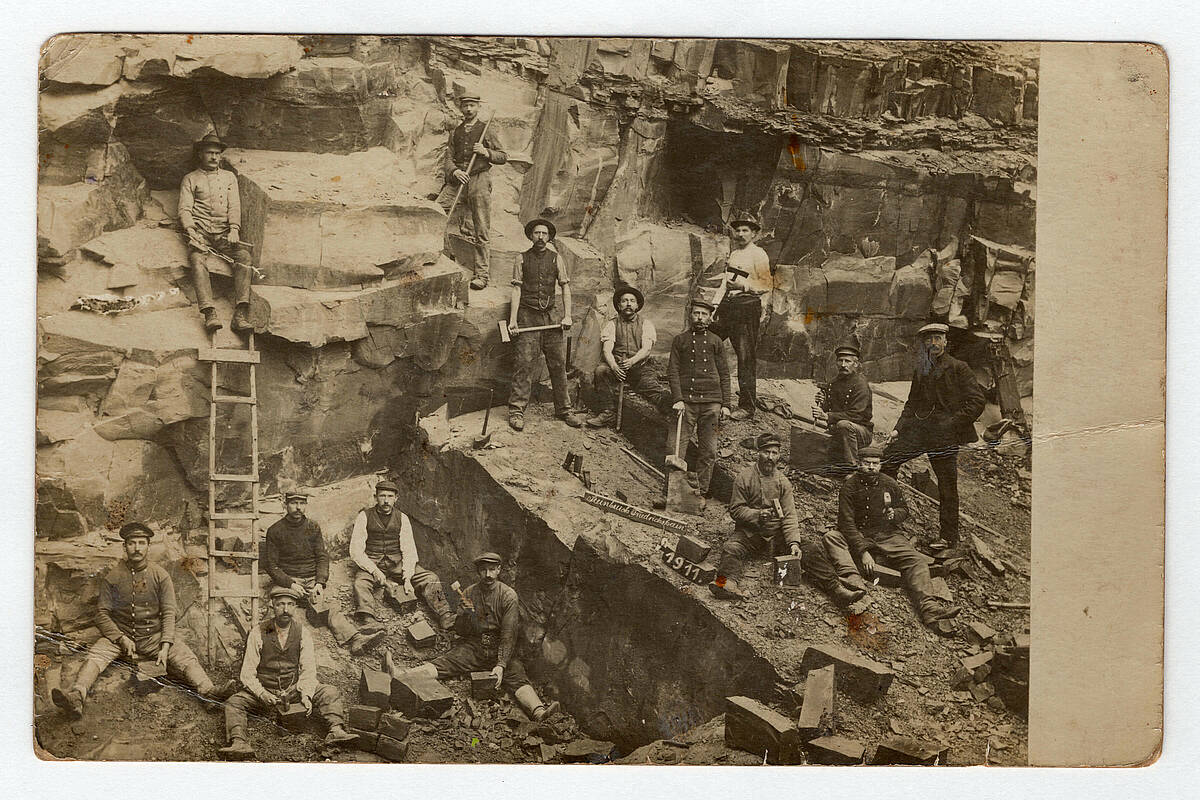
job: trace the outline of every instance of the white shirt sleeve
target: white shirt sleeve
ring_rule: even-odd
[[[657,338],[657,332],[652,322],[648,319],[643,319],[643,329],[641,349],[652,350]]]
[[[317,671],[314,646],[311,633],[303,623],[298,622],[301,634],[300,645],[299,674],[297,682],[297,687],[302,697],[310,700],[315,692],[318,685]]]
[[[350,541],[349,550],[352,561],[360,568],[374,576],[380,571],[371,559],[367,556],[365,548],[367,535],[366,524],[366,511],[360,511],[356,517]]]
[[[600,335],[600,340],[602,343],[607,342],[615,342],[615,320],[609,320],[603,325]]]
[[[265,690],[257,676],[257,671],[260,661],[262,643],[261,632],[261,627],[256,624],[250,632],[248,636],[241,671],[239,677],[241,683],[249,692],[261,700]]]
[[[405,580],[410,582],[419,560],[411,523],[408,515],[401,512],[401,521],[400,541],[401,555],[405,569]]]

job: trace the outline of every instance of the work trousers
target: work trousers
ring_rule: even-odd
[[[801,544],[802,571],[805,578],[811,583],[827,593],[832,593],[838,584],[838,574],[833,564],[830,560],[823,541],[819,541],[815,537],[806,536]]]
[[[267,718],[272,710],[257,697],[245,689],[231,696],[225,703],[225,720],[227,740],[232,740],[235,734],[244,738],[249,713]],[[318,711],[329,727],[345,724],[344,709],[339,690],[333,686],[321,683],[317,687],[312,697],[314,709]]]
[[[662,380],[658,365],[652,355],[626,371],[625,390],[635,392],[650,402],[662,413],[669,414],[672,403],[669,389]],[[609,365],[602,361],[595,369],[593,375],[595,388],[601,398],[601,410],[615,407],[619,390],[619,382]]]
[[[167,664],[168,673],[183,679],[201,694],[212,692],[213,685],[192,650],[183,642],[174,642],[169,649]],[[105,637],[101,637],[89,649],[86,660],[75,680],[74,687],[85,697],[97,678],[114,660],[124,657],[122,647]],[[159,636],[155,636],[136,646],[139,657],[144,661],[153,661],[157,659],[160,646]]]
[[[353,584],[353,592],[355,604],[355,612],[369,615],[378,620],[382,618],[383,610],[382,600],[384,593],[384,585],[371,574],[356,566]],[[434,572],[423,569],[416,569],[410,577],[410,582],[416,595],[424,600],[436,614],[440,615],[439,598],[441,606],[446,604],[440,579]],[[406,573],[386,558],[375,562],[386,576],[398,583],[402,584]],[[430,598],[436,591],[436,599]]]
[[[695,429],[698,441],[698,455],[695,464],[689,463],[688,480],[689,484],[698,490],[701,496],[707,496],[716,458],[717,428],[720,418],[721,404],[717,402],[695,403],[685,401],[682,431],[682,442],[679,447],[680,458],[686,458],[687,449],[686,445]],[[667,452],[674,455],[676,446],[676,418],[672,418],[668,426]]]
[[[735,353],[738,367],[739,407],[753,414],[756,410],[757,346],[759,337],[760,321],[762,307],[760,298],[747,292],[724,298],[719,308],[711,329],[717,336],[728,339]]]
[[[930,595],[930,576],[926,560],[913,546],[907,537],[894,531],[875,535],[864,534],[871,554],[887,565],[899,571],[906,587],[923,606]],[[823,537],[826,552],[837,574],[842,577],[850,577],[861,574],[842,531],[835,528],[826,531]]]
[[[464,187],[453,216],[448,219],[447,224],[456,223],[461,234],[472,242],[475,253],[472,267],[475,277],[488,278],[490,268],[490,217],[492,184],[490,170],[472,176]],[[459,187],[457,180],[452,180],[444,185],[438,197],[438,202],[448,213]]]
[[[849,420],[839,420],[829,429],[830,437],[828,454],[831,466],[840,472],[851,472],[857,469],[859,448],[870,444],[873,437],[872,429]]]
[[[332,608],[328,587],[319,607],[314,607],[306,596],[296,602],[306,609],[308,622],[314,626],[323,626],[329,629],[340,646],[345,646],[353,636],[358,633],[358,627],[339,609]],[[316,585],[315,578],[297,578],[293,577],[293,581],[301,584],[309,591]],[[272,585],[269,581],[264,592],[266,608],[270,608],[269,592]]]
[[[717,575],[739,581],[744,571],[744,561],[752,557],[769,558],[790,553],[790,549],[784,541],[780,530],[763,535],[738,527],[731,537],[724,542],[717,570]]]
[[[490,672],[497,664],[497,650],[493,647],[487,647],[477,638],[459,640],[451,650],[430,662],[438,669],[438,679],[445,679],[465,675],[475,671]],[[529,680],[522,664],[517,658],[512,657],[506,666],[501,682],[501,688],[514,693],[523,686],[529,685]]]
[[[542,354],[545,358],[552,386],[555,415],[561,417],[573,411],[568,391],[565,356],[565,336],[562,327],[545,330],[517,334],[515,344],[515,354],[513,378],[508,406],[511,412],[523,413],[529,403],[538,355]],[[518,328],[536,327],[557,322],[554,307],[541,311],[520,306],[517,313]]]
[[[232,300],[236,303],[248,303],[250,299],[251,273],[249,248],[241,244],[231,244],[225,236],[216,236],[197,230],[196,237],[205,243],[213,250],[230,257],[236,262],[230,266],[232,272],[234,287]],[[202,311],[214,307],[210,273],[207,264],[207,259],[216,257],[189,245],[188,250],[190,264],[197,304]]]
[[[901,464],[925,454],[937,478],[939,495],[940,537],[953,546],[959,543],[959,504],[957,460],[958,444],[954,442],[947,443],[944,436],[939,436],[916,425],[884,448],[882,473],[895,479]]]

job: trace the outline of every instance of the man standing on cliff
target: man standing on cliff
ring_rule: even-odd
[[[499,580],[501,557],[493,552],[485,552],[474,560],[480,581],[467,588],[455,627],[461,638],[449,652],[410,670],[399,669],[392,662],[390,653],[384,654],[383,669],[397,679],[420,676],[443,679],[461,676],[476,671],[490,671],[498,688],[502,687],[513,693],[518,704],[536,722],[558,713],[559,702],[544,703],[530,683],[522,664],[514,655],[520,617],[518,596],[513,588]]]
[[[387,635],[381,628],[359,630],[339,609],[332,607],[326,593],[329,574],[329,560],[320,526],[305,514],[309,494],[308,490],[297,487],[284,491],[285,515],[266,530],[262,565],[275,586],[290,587],[297,593],[297,603],[307,609],[310,622],[318,623],[323,619],[340,646],[347,646],[352,655],[359,655],[375,646]]]
[[[172,579],[165,569],[148,561],[149,547],[153,532],[145,524],[134,522],[123,526],[118,533],[124,541],[125,559],[112,567],[101,580],[96,620],[101,636],[90,648],[73,686],[65,692],[56,687],[52,689],[52,700],[72,719],[82,719],[85,698],[99,675],[112,662],[122,656],[131,664],[139,660],[154,661],[188,682],[202,699],[216,703],[230,696],[237,687],[231,681],[217,690],[188,644],[177,640],[176,623],[177,605]]]
[[[230,171],[220,169],[220,157],[226,146],[215,134],[208,134],[194,144],[194,153],[200,167],[186,174],[181,182],[178,203],[179,219],[185,233],[197,305],[203,314],[205,327],[209,334],[223,327],[216,315],[207,260],[212,251],[232,258],[235,309],[230,326],[237,333],[251,330],[248,314],[251,282],[250,250],[240,239],[240,198],[237,177]]]
[[[613,423],[615,416],[612,405],[617,399],[619,382],[627,384],[630,390],[640,394],[663,412],[667,413],[671,404],[669,390],[662,382],[654,358],[650,355],[656,341],[656,329],[651,321],[639,315],[645,301],[642,293],[634,286],[622,285],[613,294],[613,305],[617,312],[617,318],[606,323],[601,331],[602,361],[593,371],[594,385],[603,405],[600,414],[586,420],[589,427],[603,427]]]
[[[984,393],[969,365],[946,354],[948,325],[931,322],[920,329],[921,346],[907,401],[883,452],[883,474],[896,479],[900,465],[923,454],[927,454],[938,483],[941,537],[951,548],[959,544],[959,508],[957,456],[960,445],[979,440],[974,424],[986,405]]]
[[[568,391],[564,334],[572,325],[572,297],[569,274],[561,257],[550,244],[556,236],[556,227],[548,220],[537,218],[525,224],[525,234],[532,242],[532,246],[523,253],[521,261],[514,266],[508,329],[515,330],[547,326],[555,326],[545,330],[514,333],[516,351],[513,378],[509,401],[509,426],[518,432],[524,429],[524,413],[531,396],[535,367],[539,352],[544,356],[552,385],[555,416],[571,427],[581,427],[583,418],[574,412]],[[564,310],[562,319],[555,319],[555,286],[561,286]]]
[[[459,216],[460,231],[467,235],[462,223],[466,215],[470,214],[471,232],[474,248],[473,278],[469,285],[472,290],[485,289],[489,282],[490,254],[491,165],[507,163],[507,155],[491,131],[484,135],[485,123],[478,118],[480,97],[473,93],[465,93],[457,99],[464,118],[450,133],[444,165],[444,186],[438,198],[439,203],[448,212],[461,187],[460,201],[455,211]]]
[[[761,297],[773,288],[773,279],[767,253],[753,242],[761,227],[752,214],[735,214],[730,223],[731,235],[731,251],[727,259],[724,297],[716,311],[711,331],[723,339],[728,338],[737,358],[739,393],[738,408],[731,413],[734,421],[754,417],[756,409],[757,348],[763,308]]]
[[[829,462],[836,473],[851,473],[857,469],[859,448],[871,444],[873,434],[871,389],[866,379],[860,372],[860,350],[854,343],[846,343],[836,349],[835,354],[838,373],[827,389],[819,393],[812,408],[813,420],[818,426],[827,428],[830,434]]]
[[[379,622],[383,613],[379,596],[384,590],[405,595],[416,594],[422,597],[442,630],[448,630],[453,626],[454,618],[446,599],[441,581],[436,574],[420,567],[411,524],[408,516],[394,507],[399,494],[396,484],[388,480],[380,480],[375,487],[375,505],[361,510],[356,517],[349,546],[351,558],[357,568],[352,585],[356,608],[354,613],[364,619],[369,617]]]

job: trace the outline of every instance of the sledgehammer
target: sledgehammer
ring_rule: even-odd
[[[524,328],[515,327],[510,329],[506,320],[501,320],[498,324],[500,334],[502,342],[507,343],[512,340],[512,336],[524,333],[561,328],[562,324],[554,324]]]

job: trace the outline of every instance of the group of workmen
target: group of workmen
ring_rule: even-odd
[[[310,624],[327,627],[337,642],[358,657],[385,639],[386,599],[422,598],[443,634],[455,640],[449,652],[407,671],[394,665],[390,651],[384,654],[384,666],[397,680],[420,675],[442,679],[490,671],[498,688],[505,687],[533,720],[542,720],[559,712],[558,703],[541,701],[516,654],[520,602],[514,589],[499,579],[503,559],[495,552],[485,552],[473,559],[479,580],[462,592],[457,613],[452,612],[439,577],[419,564],[410,518],[395,507],[399,489],[392,481],[380,480],[375,487],[375,503],[357,513],[349,546],[353,565],[353,621],[327,597],[330,561],[320,526],[306,514],[309,491],[295,486],[284,492],[285,515],[267,529],[262,554],[270,613],[265,621],[251,623],[238,678],[216,687],[191,649],[176,636],[176,593],[169,572],[149,559],[153,530],[139,522],[121,527],[125,558],[102,577],[96,618],[101,637],[92,645],[71,687],[53,687],[52,700],[72,719],[81,719],[89,691],[102,671],[118,658],[133,670],[140,661],[153,662],[194,689],[198,699],[212,710],[224,707],[227,745],[217,752],[228,761],[255,758],[247,736],[248,714],[271,718],[299,705],[307,716],[315,708],[328,727],[325,744],[337,747],[358,740],[348,727],[340,690],[318,679],[312,631],[298,618],[302,608]]]

